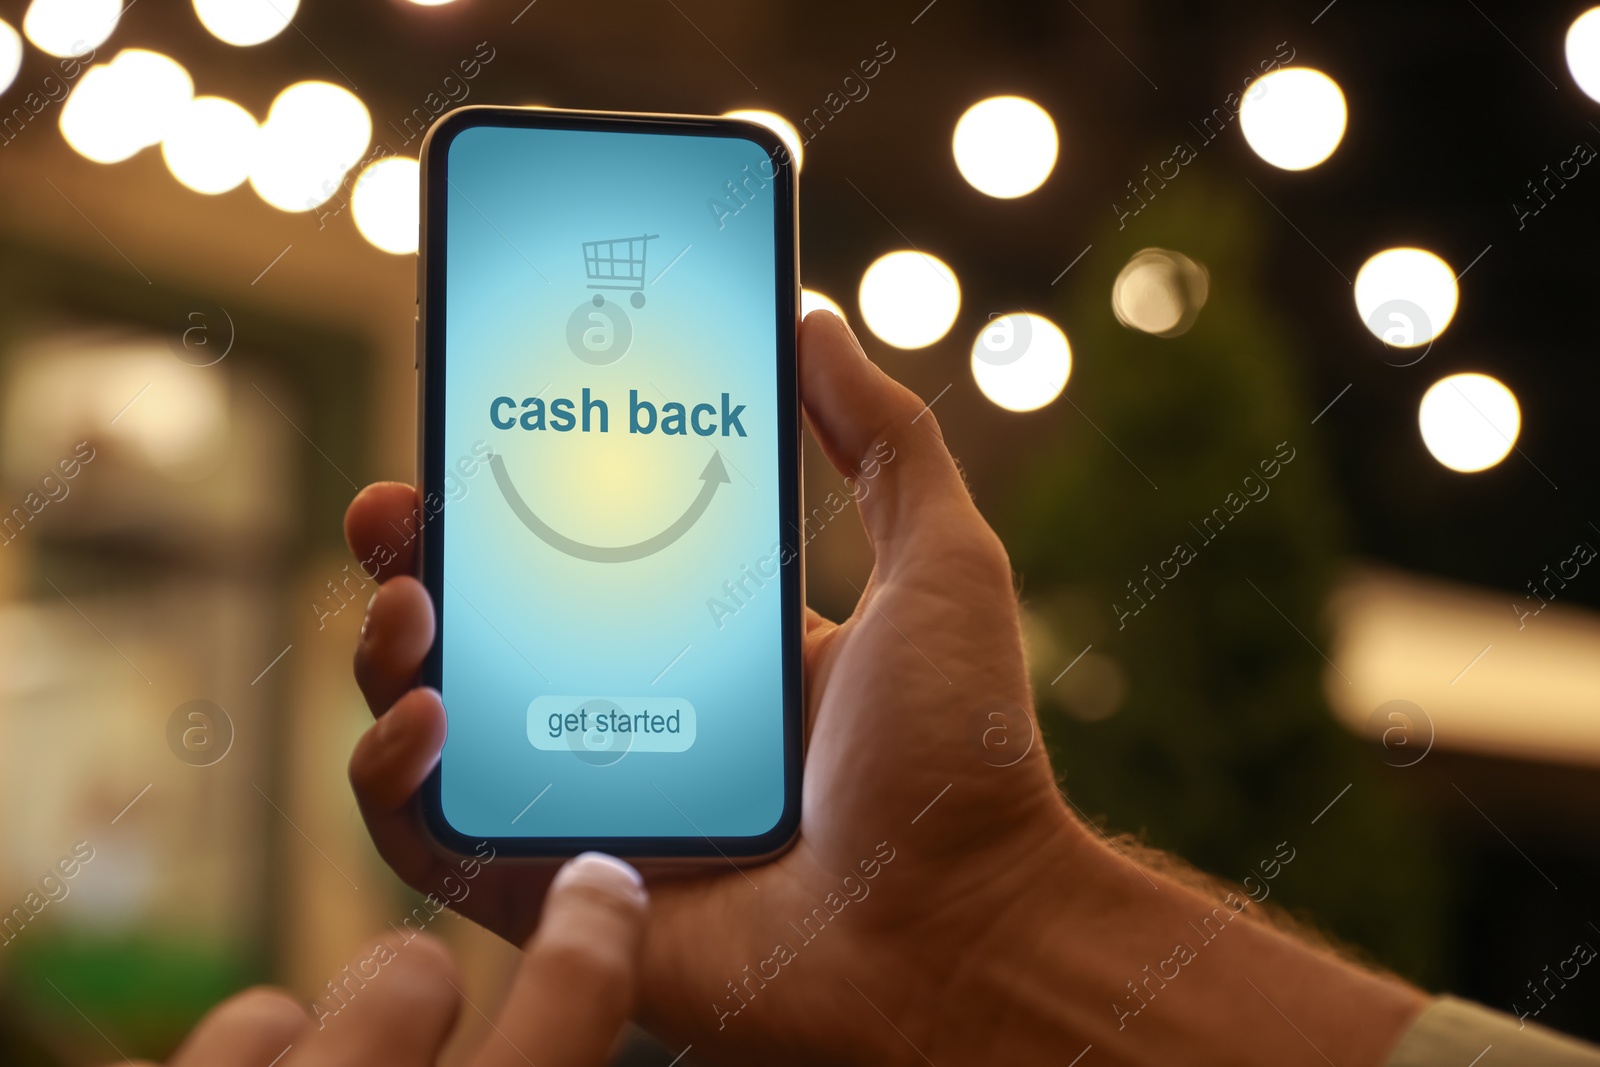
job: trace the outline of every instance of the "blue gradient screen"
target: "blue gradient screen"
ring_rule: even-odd
[[[734,136],[470,126],[446,148],[444,460],[458,487],[447,504],[443,560],[441,679],[449,726],[441,767],[441,812],[452,827],[468,837],[651,838],[751,837],[772,831],[782,815],[785,793],[780,565],[789,561],[780,528],[777,317],[773,163],[760,143]]]

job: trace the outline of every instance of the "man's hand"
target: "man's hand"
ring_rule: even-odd
[[[1017,907],[1022,870],[1032,854],[1061,852],[1081,833],[1058,799],[1032,716],[1008,560],[996,536],[978,513],[926,405],[871,364],[840,319],[825,314],[808,317],[799,342],[801,390],[811,430],[840,474],[860,479],[864,463],[879,467],[859,505],[877,560],[854,615],[838,624],[809,613],[804,647],[808,744],[798,845],[771,865],[741,872],[726,864],[693,881],[660,884],[646,952],[642,1007],[647,1021],[710,1051],[844,1058],[862,1053],[858,1036],[822,1020],[871,1019],[897,1041],[867,1001],[900,1020],[932,976],[908,973],[912,960],[983,942],[995,917]],[[356,676],[378,718],[351,760],[351,779],[379,851],[407,883],[428,891],[450,869],[425,838],[412,797],[437,760],[446,729],[439,694],[411,685],[434,636],[432,608],[404,545],[381,577],[356,656]],[[463,911],[513,941],[525,936],[543,890],[541,873],[501,861],[484,870]],[[350,507],[345,529],[358,558],[369,559],[417,505],[414,489],[391,483],[368,487]]]
[[[570,861],[555,877],[544,900],[543,917],[497,1022],[469,1062],[475,1067],[601,1067],[633,1008],[639,951],[646,916],[646,893],[636,871],[609,857],[591,854]],[[439,941],[422,933],[407,938],[387,933],[361,953],[349,969],[362,982],[343,985],[338,1011],[320,1010],[314,1020],[302,1005],[282,991],[264,988],[247,991],[219,1005],[205,1017],[168,1064],[177,1067],[432,1067],[453,1029],[463,996],[450,954]]]
[[[1099,1062],[1297,1062],[1309,1050],[1275,1011],[1295,1015],[1344,1067],[1387,1047],[1422,1002],[1246,919],[1204,958],[1211,975],[1185,978],[1130,1029],[1113,1005],[1217,904],[1118,854],[1068,811],[1055,786],[1032,710],[1009,562],[1001,543],[976,509],[928,406],[872,364],[841,319],[818,311],[801,325],[799,387],[811,432],[841,476],[859,479],[878,466],[858,507],[876,558],[853,615],[837,624],[808,611],[804,651],[808,738],[800,835],[793,849],[765,867],[708,869],[704,877],[658,884],[642,962],[641,1021],[707,1059],[740,1062],[940,1062],[1070,1060],[1087,1044],[1114,1050]],[[356,677],[378,721],[356,746],[349,774],[379,852],[409,885],[432,892],[453,867],[426,838],[415,795],[439,757],[447,722],[438,692],[412,686],[434,636],[432,604],[414,572],[414,549],[395,535],[419,503],[411,487],[386,482],[361,492],[345,517],[347,538],[360,559],[387,558],[355,658]],[[504,859],[485,870],[462,912],[513,941],[530,929],[548,875]],[[1242,960],[1276,1005],[1265,1004],[1232,969]],[[1364,1014],[1359,1026],[1328,1012],[1348,1004]]]

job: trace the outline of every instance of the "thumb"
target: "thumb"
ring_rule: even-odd
[[[576,857],[559,869],[547,892],[539,928],[526,947],[525,955],[497,1024],[474,1060],[474,1067],[523,1067],[528,1061],[544,1067],[602,1067],[621,1028],[632,1013],[636,992],[640,948],[647,911],[647,894],[640,874],[625,862],[593,851]]]
[[[841,318],[820,310],[809,315],[802,324],[799,345],[800,390],[809,425],[830,462],[849,480],[847,487],[858,506],[880,568],[891,573],[919,561],[933,565],[949,551],[994,543],[994,536],[972,502],[959,469],[944,442],[930,406],[871,362]]]

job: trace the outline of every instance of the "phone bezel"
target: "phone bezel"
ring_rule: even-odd
[[[765,126],[747,120],[701,116],[470,106],[448,112],[432,125],[421,146],[421,230],[418,257],[418,462],[424,515],[418,538],[418,568],[435,610],[435,640],[421,668],[417,683],[442,689],[443,552],[448,507],[427,508],[428,493],[442,494],[448,460],[444,454],[446,237],[449,146],[462,131],[483,126],[734,137],[755,141],[773,160],[776,366],[779,478],[779,527],[786,537],[798,530],[801,507],[800,426],[796,354],[799,313],[798,227],[796,178],[790,154],[780,137]],[[624,857],[760,861],[784,851],[796,838],[800,824],[804,701],[801,650],[804,627],[804,572],[802,539],[794,535],[790,562],[780,565],[784,803],[778,822],[764,834],[748,837],[482,837],[462,834],[448,822],[442,807],[442,758],[420,790],[423,819],[434,840],[450,852],[467,855],[486,841],[499,854],[533,857],[564,857],[595,849]]]

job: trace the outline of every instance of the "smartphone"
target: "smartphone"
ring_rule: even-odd
[[[798,831],[801,780],[803,590],[796,348],[798,293],[795,172],[784,142],[766,127],[738,119],[470,106],[441,117],[423,143],[418,335],[421,576],[435,603],[436,639],[420,679],[442,693],[449,735],[422,798],[427,824],[449,850],[563,857],[594,848],[622,856],[759,860],[783,850]]]

